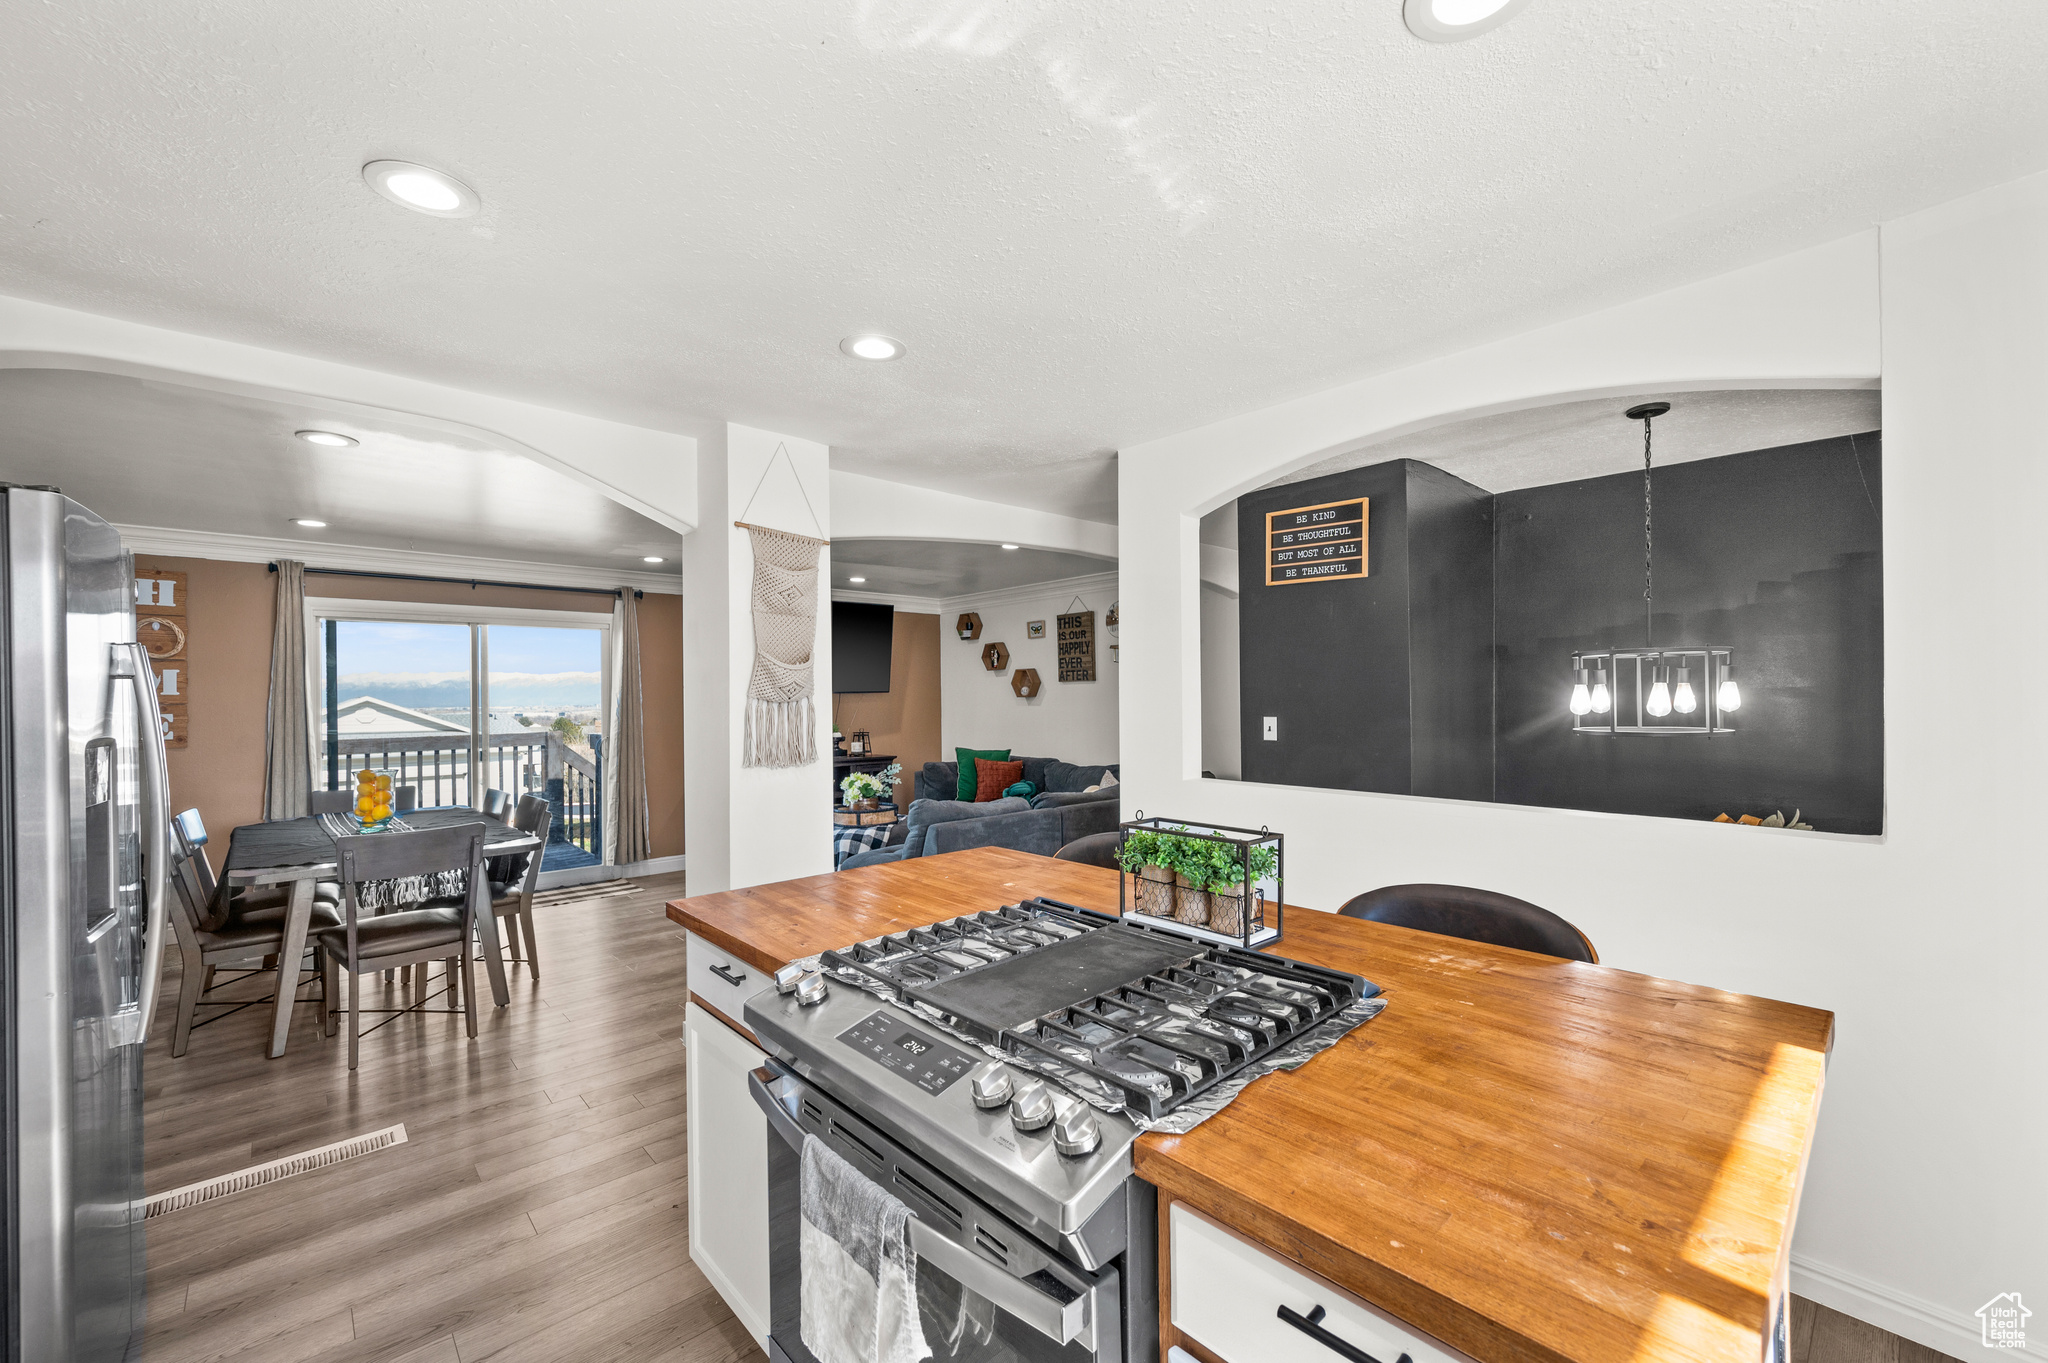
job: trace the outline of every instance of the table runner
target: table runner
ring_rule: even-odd
[[[333,863],[339,857],[332,837],[320,816],[240,826],[232,831],[224,872],[277,869]],[[371,910],[467,892],[466,871],[452,870],[432,876],[372,881],[358,884],[358,907]],[[486,846],[530,838],[529,834],[487,818],[477,811],[457,808],[411,810],[402,819],[407,830],[426,830],[483,822]]]

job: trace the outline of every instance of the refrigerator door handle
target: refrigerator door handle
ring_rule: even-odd
[[[145,1042],[158,999],[165,940],[168,931],[167,906],[169,854],[167,764],[153,668],[142,643],[114,644],[113,675],[126,677],[134,683],[141,773],[140,808],[145,864],[144,887],[146,914],[144,953],[138,1006],[132,1013],[125,1010],[116,1018],[121,1027],[113,1042],[118,1046]]]

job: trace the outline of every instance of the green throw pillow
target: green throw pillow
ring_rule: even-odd
[[[964,801],[973,801],[977,793],[977,780],[975,765],[977,759],[985,758],[995,761],[1010,761],[1010,750],[976,750],[956,748],[958,775],[956,799]]]

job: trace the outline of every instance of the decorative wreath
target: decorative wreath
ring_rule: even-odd
[[[138,639],[151,659],[166,659],[183,654],[187,641],[185,630],[176,620],[163,617],[140,617],[137,622]]]

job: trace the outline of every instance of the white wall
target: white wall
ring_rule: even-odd
[[[849,539],[880,538],[1018,544],[1025,547],[1102,557],[1110,567],[1117,555],[1117,527],[1112,525],[834,470],[830,478],[839,538]]]
[[[746,692],[754,655],[751,616],[752,555],[748,533],[732,524],[743,512],[749,524],[830,538],[831,510],[827,446],[732,423],[700,440],[696,491],[704,521],[684,542],[684,605],[685,821],[691,894],[701,894],[831,871],[829,560],[820,553],[818,612],[813,648],[816,763],[784,770],[741,766]],[[779,447],[788,451],[789,461],[775,457]]]
[[[2039,602],[2048,595],[2037,523],[2048,456],[2037,400],[2048,376],[2048,179],[2038,178],[1884,228],[1881,272],[1876,232],[1120,452],[1124,563],[1158,568],[1124,573],[1126,805],[1168,816],[1277,828],[1288,836],[1289,900],[1326,908],[1377,884],[1438,880],[1492,887],[1556,909],[1584,928],[1611,965],[1835,1010],[1838,1035],[1794,1251],[1794,1289],[1951,1354],[1975,1355],[1975,1309],[1999,1291],[2048,1292],[2048,1162],[2041,1157],[2048,1112],[2048,993],[2041,985],[2046,897],[2031,854],[2048,819],[2043,710],[2028,703],[1980,710],[1955,704],[1955,659],[1988,645],[2011,678],[2043,676]],[[1388,433],[1568,397],[1710,387],[1865,383],[1882,372],[1885,401],[1888,834],[1868,839],[1568,811],[1199,780],[1202,721],[1198,517],[1240,493],[1319,458]]]
[[[62,368],[175,380],[185,385],[251,395],[313,398],[339,413],[357,409],[366,420],[394,411],[414,423],[483,439],[555,469],[679,533],[695,526],[695,441],[690,435],[654,430],[389,373],[7,297],[0,297],[0,368]]]
[[[1115,573],[945,600],[941,614],[941,745],[948,759],[956,747],[1008,748],[1016,755],[1058,758],[1079,764],[1106,764],[1119,762],[1119,690],[1121,663],[1110,661],[1109,644],[1120,641],[1103,623],[1119,589]],[[1097,681],[1063,683],[1058,680],[1057,618],[1079,594],[1083,602],[1072,609],[1094,609],[1097,619]],[[1011,690],[1010,674],[1024,667],[1036,668],[1042,683],[1038,697],[1020,701]],[[994,640],[1008,645],[1010,664],[1000,674],[987,671],[980,660],[983,647]],[[980,640],[962,642],[952,628],[960,613],[976,611],[984,621]],[[1044,639],[1027,640],[1025,625],[1033,619],[1047,622]]]
[[[1242,769],[1242,735],[1240,711],[1239,636],[1239,596],[1235,590],[1226,591],[1205,579],[1200,588],[1201,738],[1199,770],[1213,772],[1218,779],[1240,780]]]

